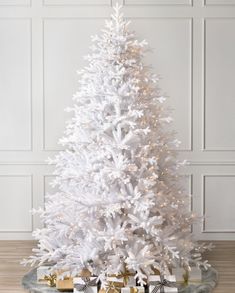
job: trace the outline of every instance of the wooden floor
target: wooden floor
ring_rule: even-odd
[[[25,292],[21,287],[21,279],[24,274],[29,268],[22,267],[20,264],[21,259],[31,254],[31,248],[35,245],[33,241],[0,241],[0,293],[21,293]],[[216,248],[214,248],[212,252],[210,252],[205,255],[205,259],[208,259],[213,266],[218,270],[219,274],[219,283],[217,287],[214,291],[214,293],[235,293],[235,241],[215,241]]]

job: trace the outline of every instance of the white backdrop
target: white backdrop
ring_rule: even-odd
[[[77,87],[77,79],[76,70],[85,65],[82,56],[87,53],[90,42],[90,35],[97,33],[110,13],[112,4],[110,0],[0,0],[0,239],[30,239],[31,230],[39,226],[38,218],[30,216],[29,209],[43,204],[44,194],[52,189],[48,184],[52,178],[53,166],[48,167],[44,161],[48,156],[52,157],[61,148],[56,144],[64,129],[64,121],[68,118],[63,109],[71,104],[71,98]],[[235,239],[235,58],[235,0],[125,0],[125,15],[133,20],[132,26],[139,37],[147,39],[154,50],[147,60],[162,77],[161,88],[170,96],[169,103],[175,109],[174,116],[178,137],[182,142],[180,156],[189,160],[190,165],[185,168],[186,187],[193,195],[191,208],[206,219],[192,229],[199,239]]]

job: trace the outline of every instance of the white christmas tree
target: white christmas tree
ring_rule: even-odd
[[[207,262],[202,260],[201,254],[207,247],[192,240],[190,228],[196,217],[189,211],[189,195],[182,189],[179,170],[181,163],[177,160],[175,147],[179,144],[169,126],[172,119],[167,111],[162,108],[165,98],[161,95],[157,78],[142,61],[146,51],[146,41],[138,41],[128,27],[129,23],[124,19],[119,6],[115,6],[115,13],[107,23],[101,35],[92,37],[91,54],[85,58],[90,64],[80,72],[79,91],[74,95],[75,104],[70,110],[74,115],[67,125],[65,136],[61,141],[66,150],[59,153],[54,160],[56,164],[56,179],[54,183],[60,191],[47,196],[44,210],[39,211],[45,228],[34,231],[34,237],[39,241],[38,248],[34,250],[34,254],[27,262],[33,264],[52,263],[54,270],[61,269],[76,275],[82,268],[87,268],[104,283],[108,274],[119,274],[126,269],[135,271],[140,283],[144,283],[145,278],[151,274],[153,267],[163,273],[171,266],[182,265],[188,267],[193,264],[207,266]]]

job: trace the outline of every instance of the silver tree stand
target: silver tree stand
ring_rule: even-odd
[[[214,287],[216,286],[218,278],[218,274],[216,270],[210,267],[207,271],[203,270],[202,271],[202,282],[200,283],[196,283],[185,286],[180,286],[179,284],[178,291],[180,293],[210,293],[212,292]],[[46,285],[37,283],[36,276],[36,269],[34,269],[28,273],[23,277],[22,282],[22,286],[31,293],[56,293],[60,292],[55,288],[51,287],[49,287]],[[69,291],[63,291],[65,293]]]

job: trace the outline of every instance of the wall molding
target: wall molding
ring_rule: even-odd
[[[124,0],[124,5],[127,6],[135,6],[139,5],[144,6],[148,5],[160,6],[192,6],[193,4],[193,0]]]
[[[218,147],[213,147],[207,148],[206,145],[206,70],[207,72],[206,65],[206,46],[207,42],[206,29],[206,25],[208,21],[219,20],[227,20],[231,19],[235,20],[235,17],[214,17],[212,18],[204,18],[203,20],[203,24],[202,41],[203,47],[202,52],[203,50],[202,67],[202,71],[203,69],[202,76],[203,85],[202,102],[202,114],[203,112],[202,119],[202,151],[205,152],[235,152],[235,146],[233,147],[222,147],[224,148]]]
[[[206,200],[205,183],[206,177],[235,177],[235,173],[230,173],[226,174],[202,174],[202,204],[203,220],[201,232],[202,233],[206,234],[207,233],[235,233],[235,230],[218,230],[220,229],[212,230],[207,230],[206,227]]]
[[[29,47],[30,53],[29,59],[30,61],[29,69],[30,75],[30,79],[29,84],[30,82],[30,88],[29,90],[30,94],[29,105],[30,125],[30,134],[29,132],[30,138],[30,144],[29,148],[21,149],[1,149],[0,147],[0,152],[13,152],[17,151],[22,152],[31,152],[33,147],[33,111],[32,107],[33,99],[32,94],[33,96],[32,89],[32,73],[33,75],[32,66],[32,18],[26,17],[4,17],[0,17],[0,21],[3,20],[9,21],[14,20],[25,21],[25,20],[29,21],[29,37],[30,49]]]
[[[18,174],[14,173],[16,174],[0,174],[0,177],[8,177],[10,178],[15,177],[19,178],[20,177],[29,178],[30,180],[30,186],[31,194],[30,198],[31,202],[31,209],[33,209],[33,174]],[[32,213],[31,216],[31,229],[29,230],[9,230],[11,231],[0,230],[0,233],[32,233],[34,228],[34,219]]]
[[[45,6],[56,7],[60,6],[64,7],[79,6],[111,6],[112,4],[112,0],[100,0],[96,1],[88,0],[62,0],[42,0],[42,5]],[[52,3],[51,5],[51,2],[54,2],[54,4]]]
[[[11,4],[9,0],[0,0],[0,6],[7,7],[31,7],[32,5],[32,0],[26,0],[24,5],[24,1],[14,0],[15,1]]]
[[[192,152],[193,150],[193,135],[194,137],[193,130],[193,71],[194,69],[193,62],[193,18],[191,17],[146,17],[138,16],[140,17],[134,16],[136,17],[127,17],[127,19],[140,19],[163,20],[187,20],[189,21],[190,31],[189,41],[190,43],[189,48],[190,52],[190,56],[189,69],[190,74],[189,95],[189,114],[190,112],[189,121],[189,138],[188,136],[189,143],[189,147],[184,149],[177,148],[177,152],[181,153],[186,152]]]
[[[234,6],[235,4],[235,0],[220,0],[220,2],[217,0],[204,0],[204,6]]]

